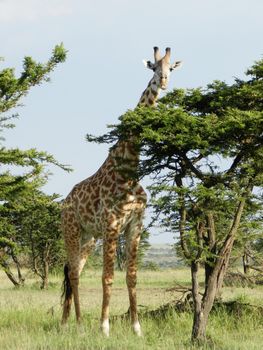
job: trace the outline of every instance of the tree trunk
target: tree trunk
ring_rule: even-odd
[[[233,239],[228,242],[228,246],[224,256],[221,262],[221,265],[218,272],[217,279],[217,295],[219,295],[222,287],[225,274],[229,264],[229,261],[233,245],[234,241],[234,236]]]
[[[48,244],[46,247],[46,252],[45,250],[42,257],[42,261],[43,271],[41,275],[42,283],[40,288],[42,289],[46,289],[48,288],[48,284],[49,268],[49,259],[50,247]]]
[[[217,285],[216,280],[214,274],[210,274],[206,283],[204,296],[203,296],[202,300],[198,290],[199,289],[198,282],[198,263],[192,263],[191,267],[192,277],[192,286],[194,306],[194,315],[192,331],[192,341],[201,342],[205,340],[206,334],[206,330],[208,319],[208,317],[213,305],[217,289]]]
[[[245,251],[244,254],[242,257],[243,264],[243,268],[244,274],[249,274],[250,271],[249,258],[248,254]]]
[[[44,264],[43,269],[43,273],[41,277],[42,281],[40,288],[43,289],[47,289],[48,287],[48,279],[49,269],[49,265],[47,261],[45,261]]]
[[[191,264],[192,287],[192,292],[194,308],[194,315],[192,331],[192,340],[203,338],[204,334],[204,329],[203,324],[201,328],[202,318],[201,298],[199,293],[198,272],[199,266],[198,262],[193,261]]]
[[[25,279],[22,274],[21,269],[21,267],[19,261],[17,257],[14,253],[13,251],[11,255],[14,262],[16,266],[18,278],[19,279],[19,283],[20,285],[24,285]]]
[[[209,314],[213,306],[215,298],[222,286],[224,276],[229,263],[229,260],[236,234],[244,207],[245,203],[244,197],[239,203],[229,232],[217,257],[214,264],[211,269],[207,269],[206,276],[205,292],[201,301],[200,298],[198,280],[198,263],[193,261],[191,265],[192,283],[192,290],[194,305],[194,318],[192,332],[192,341],[201,341],[205,340],[206,330]]]
[[[18,281],[12,272],[7,262],[2,260],[1,259],[0,264],[4,270],[4,271],[9,279],[14,285],[15,287],[19,287],[23,284],[19,282],[21,281]]]
[[[194,318],[192,332],[192,341],[195,342],[203,342],[206,338],[206,330],[208,319],[208,313],[206,313],[202,306],[199,311],[195,310],[194,311]]]

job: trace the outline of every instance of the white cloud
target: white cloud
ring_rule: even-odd
[[[74,2],[71,0],[0,0],[0,22],[33,21],[48,17],[57,17],[69,15],[72,13],[72,6],[71,6]]]

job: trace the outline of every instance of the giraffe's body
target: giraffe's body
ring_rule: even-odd
[[[128,163],[129,169],[136,171],[139,159],[138,151],[132,135],[128,140],[119,142],[113,147],[104,163],[95,174],[75,186],[65,200],[62,216],[62,224],[68,260],[65,270],[65,296],[62,323],[66,321],[69,315],[73,295],[77,320],[80,321],[80,310],[78,290],[79,277],[88,256],[95,243],[96,239],[103,238],[103,273],[102,277],[103,289],[103,299],[101,321],[101,326],[104,334],[109,335],[109,302],[114,271],[114,260],[116,249],[116,245],[119,234],[124,234],[126,238],[127,268],[126,280],[129,294],[131,319],[135,333],[141,335],[140,325],[138,321],[136,295],[136,260],[144,211],[146,204],[146,195],[144,190],[138,182],[128,176],[126,171],[121,171],[121,167]],[[154,104],[158,96],[160,89],[166,87],[168,76],[158,79],[156,72],[153,78],[142,95],[139,104],[149,106]],[[147,62],[148,67],[155,70],[160,66],[161,72],[165,71],[161,65],[172,67],[169,62],[168,49],[165,57],[160,59],[157,47],[155,49],[155,63],[156,69],[150,67],[151,62]]]

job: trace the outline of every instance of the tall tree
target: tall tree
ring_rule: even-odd
[[[121,119],[121,123],[110,132],[98,138],[88,135],[88,141],[107,142],[124,137],[132,131],[134,135],[138,135],[138,148],[140,145],[143,156],[141,164],[141,176],[151,175],[153,182],[150,188],[155,215],[161,223],[179,234],[182,250],[191,267],[192,279],[192,292],[194,303],[194,316],[192,332],[192,340],[201,340],[205,338],[208,317],[217,293],[221,286],[234,242],[236,238],[242,215],[248,201],[261,206],[257,194],[253,189],[262,187],[263,183],[263,108],[263,60],[255,63],[246,73],[250,77],[246,80],[236,79],[232,85],[217,81],[208,85],[205,89],[175,90],[162,99],[157,108],[138,108],[134,111],[128,111]],[[205,266],[205,287],[202,296],[200,292],[198,272],[201,264]]]
[[[50,59],[45,63],[37,63],[30,57],[24,57],[23,70],[17,78],[13,68],[7,68],[0,71],[0,165],[5,166],[4,169],[11,167],[12,170],[15,167],[23,168],[23,172],[18,175],[14,175],[10,170],[0,170],[0,212],[6,214],[6,205],[19,197],[33,193],[44,183],[42,173],[44,166],[51,163],[68,170],[66,166],[59,164],[52,155],[33,149],[26,150],[12,149],[7,149],[4,145],[4,129],[14,127],[12,120],[18,115],[14,114],[9,115],[21,102],[22,97],[26,95],[33,86],[38,85],[45,81],[49,81],[49,75],[58,64],[65,61],[66,57],[66,52],[62,44],[55,47]],[[21,273],[18,262],[16,264],[18,271],[18,280],[12,274],[7,260],[11,257],[16,262],[16,246],[13,238],[14,234],[12,222],[6,215],[1,215],[0,222],[0,263],[14,284],[18,284],[22,283]]]

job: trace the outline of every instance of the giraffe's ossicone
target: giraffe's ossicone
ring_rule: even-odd
[[[137,170],[139,159],[138,149],[134,142],[134,135],[130,135],[127,140],[118,142],[110,151],[106,160],[96,173],[76,185],[65,199],[62,212],[62,227],[67,255],[67,262],[64,269],[65,276],[64,285],[64,295],[62,323],[66,322],[69,316],[72,300],[74,300],[77,322],[81,319],[78,288],[80,274],[89,255],[97,239],[103,239],[103,272],[102,276],[103,296],[101,319],[101,327],[104,334],[109,336],[109,304],[114,274],[114,261],[118,236],[121,234],[125,235],[127,267],[126,280],[129,295],[131,320],[134,331],[137,335],[141,336],[141,328],[138,320],[136,294],[136,277],[137,273],[136,260],[142,227],[142,223],[146,202],[146,193],[140,184],[135,180],[133,176],[129,176],[129,171],[134,174]],[[170,63],[170,48],[166,49],[165,57],[160,56],[159,49],[154,47],[154,63],[147,61],[146,66],[154,71],[154,75],[140,98],[139,105],[151,106],[155,104],[161,89],[166,89],[171,71],[180,65],[180,62]],[[128,172],[121,169],[127,164],[129,168]]]

